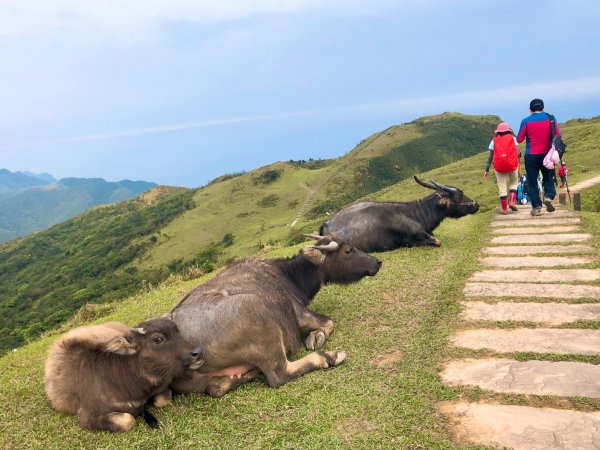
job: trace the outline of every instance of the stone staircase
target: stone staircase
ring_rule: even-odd
[[[564,327],[575,322],[600,321],[600,269],[590,267],[598,258],[589,242],[591,236],[581,230],[579,217],[573,212],[563,209],[537,217],[530,217],[529,208],[521,208],[516,213],[494,216],[491,224],[493,236],[490,246],[484,249],[481,262],[485,269],[473,274],[464,289],[465,296],[461,316],[466,326],[451,338],[451,344],[459,348],[484,351],[489,356],[448,361],[441,375],[446,385],[476,387],[493,394],[511,394],[534,395],[557,400],[567,397],[600,399],[600,365],[573,361],[557,361],[549,355],[573,355],[571,359],[586,359],[579,355],[600,355],[600,329]],[[492,447],[524,449],[577,449],[600,448],[600,411],[587,412],[558,407],[538,407],[503,404],[501,400],[473,402],[442,402],[438,408],[447,415],[459,442]],[[524,361],[509,357],[518,352],[537,355]],[[527,323],[521,327],[497,327],[496,322]],[[490,394],[489,398],[504,398]]]

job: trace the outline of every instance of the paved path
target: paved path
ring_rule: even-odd
[[[516,213],[494,216],[491,223],[492,238],[489,246],[483,249],[480,261],[482,269],[471,277],[465,285],[461,316],[465,326],[450,339],[451,346],[484,352],[485,357],[446,361],[441,377],[446,385],[475,387],[493,393],[508,395],[545,396],[533,404],[543,404],[545,399],[557,398],[552,404],[561,405],[561,397],[600,399],[600,365],[581,362],[584,357],[600,356],[600,330],[586,324],[600,321],[600,269],[595,267],[598,257],[591,244],[591,236],[582,230],[579,216],[561,208],[532,219],[528,209],[520,209]],[[501,395],[493,401],[465,402],[442,402],[438,409],[449,416],[458,444],[521,449],[600,449],[600,411],[587,412],[566,408],[537,407],[503,404]],[[518,360],[518,354],[538,354],[530,360]],[[556,361],[557,355],[562,355],[563,361]],[[498,323],[506,323],[507,327],[498,327]]]

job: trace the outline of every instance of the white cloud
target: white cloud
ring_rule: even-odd
[[[15,144],[0,146],[0,149],[9,149],[112,139],[125,137],[229,125],[252,122],[261,122],[312,116],[366,113],[372,114],[383,111],[401,113],[409,113],[425,109],[435,112],[448,111],[459,111],[471,106],[482,106],[489,110],[490,105],[523,104],[524,109],[532,97],[540,97],[551,101],[564,100],[575,100],[585,98],[600,98],[600,77],[516,86],[507,88],[457,93],[445,95],[349,105],[312,110],[212,119],[118,131]]]
[[[57,35],[84,36],[88,39],[107,39],[111,41],[136,40],[151,36],[159,31],[162,24],[172,21],[186,21],[199,24],[209,24],[268,16],[287,15],[310,11],[320,14],[371,14],[390,5],[397,6],[399,2],[388,0],[373,0],[367,3],[356,0],[168,0],[2,0],[0,4],[0,37],[38,37]]]

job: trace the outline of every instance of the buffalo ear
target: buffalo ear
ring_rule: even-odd
[[[113,339],[106,344],[102,349],[105,352],[111,353],[115,353],[121,355],[132,355],[136,354],[138,350],[138,346],[134,343],[129,342],[124,336],[120,336]]]

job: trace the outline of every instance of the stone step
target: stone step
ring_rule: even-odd
[[[520,269],[518,270],[485,270],[474,273],[468,281],[475,282],[551,282],[595,281],[600,279],[600,269]]]
[[[487,256],[489,257],[484,257],[479,260],[483,265],[502,268],[531,267],[551,267],[577,265],[587,264],[593,262],[592,258],[581,256],[511,256],[503,257]]]
[[[450,422],[454,433],[459,444],[467,442],[492,448],[505,448],[539,450],[561,449],[561,450],[598,448],[598,429],[600,429],[600,412],[584,412],[561,409],[479,403],[455,402],[441,402],[438,406],[438,410],[451,418]]]
[[[518,283],[501,284],[497,283],[468,282],[465,286],[464,291],[466,297],[508,297],[527,298],[525,297],[540,298],[577,299],[600,299],[600,286],[586,285],[550,284]]]
[[[486,247],[482,249],[483,253],[495,255],[522,255],[568,253],[591,253],[594,249],[590,245],[580,244],[576,244],[572,245],[530,245],[526,246],[522,245],[498,246],[494,247]]]
[[[490,227],[501,227],[522,226],[529,225],[544,226],[567,225],[579,224],[581,222],[580,218],[576,217],[569,218],[555,219],[546,219],[542,221],[532,217],[532,218],[527,220],[509,221],[495,221],[490,223]]]
[[[576,213],[568,210],[558,209],[553,213],[549,213],[542,209],[542,215],[534,217],[530,215],[529,211],[518,211],[517,213],[507,214],[508,215],[495,214],[491,216],[492,220],[503,221],[529,220],[533,218],[540,220],[560,218],[573,217],[579,217]]]
[[[533,322],[547,326],[559,325],[579,321],[600,321],[600,304],[595,303],[587,304],[543,303],[530,302],[526,303],[508,302],[489,303],[478,301],[471,302],[467,301],[462,303],[463,309],[459,317],[468,321],[520,321]]]
[[[539,328],[531,329],[520,328],[511,330],[497,329],[482,329],[464,330],[459,332],[450,338],[450,342],[457,347],[479,350],[488,349],[499,353],[526,352],[585,355],[600,355],[600,330]]]
[[[532,234],[557,233],[565,233],[581,231],[581,228],[577,225],[565,225],[563,226],[551,226],[545,227],[537,226],[519,227],[497,228],[492,229],[492,233],[498,235]]]
[[[488,358],[486,359],[469,359],[447,362],[441,376],[446,385],[461,385],[476,386],[493,392],[523,394],[540,395],[573,396],[600,398],[600,365],[576,362],[522,361]]]
[[[590,239],[592,235],[585,233],[567,233],[565,234],[549,234],[527,235],[496,236],[491,239],[491,244],[546,244],[553,243],[576,242],[582,242]]]

